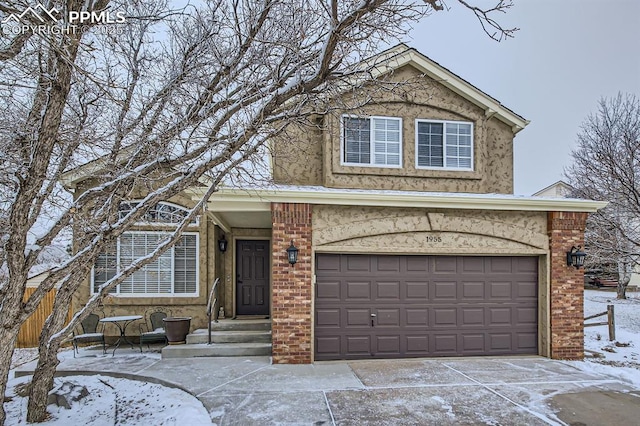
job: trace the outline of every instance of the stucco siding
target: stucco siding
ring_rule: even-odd
[[[548,239],[546,235],[546,217],[544,213],[527,212],[466,211],[336,206],[315,206],[313,217],[313,244],[316,251],[413,254],[414,253],[435,254],[515,254],[526,255],[547,253],[548,248]]]
[[[274,138],[269,143],[272,160],[273,178],[275,182],[283,184],[312,185],[322,185],[323,181],[322,175],[323,165],[322,138],[323,126],[321,118],[314,119],[306,124],[290,124],[284,133]]]
[[[509,127],[476,105],[411,67],[406,66],[383,78],[381,84],[365,84],[360,91],[350,92],[333,101],[335,109],[307,126],[290,126],[285,135],[276,138],[272,143],[274,179],[277,183],[308,185],[321,185],[336,188],[377,189],[480,193],[513,193],[513,132]],[[343,114],[363,116],[377,116],[398,117],[402,119],[402,164],[399,168],[343,165],[341,157],[341,122]],[[417,119],[463,121],[473,123],[474,141],[474,163],[472,171],[426,169],[416,167],[415,133]],[[393,91],[383,89],[393,85]]]

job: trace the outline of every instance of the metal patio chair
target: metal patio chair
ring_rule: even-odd
[[[163,319],[167,317],[166,313],[161,311],[157,311],[149,314],[149,320],[152,326],[148,329],[147,324],[140,324],[140,350],[142,353],[142,345],[146,343],[149,350],[150,348],[149,343],[163,343],[167,344],[167,337],[165,332]]]
[[[82,330],[82,334],[74,334],[72,340],[74,351],[73,355],[79,354],[78,347],[78,343],[102,343],[103,350],[103,354],[106,354],[106,346],[104,333],[98,331],[98,325],[103,326],[100,322],[100,317],[96,314],[91,313],[80,323]]]

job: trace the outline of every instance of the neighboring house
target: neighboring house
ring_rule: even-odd
[[[260,316],[271,318],[273,343],[272,354],[275,363],[309,363],[315,360],[484,355],[536,354],[554,358],[583,358],[583,271],[566,265],[566,252],[582,243],[586,216],[606,203],[571,199],[549,199],[513,195],[513,138],[529,122],[458,76],[406,45],[399,45],[380,54],[378,73],[400,81],[420,77],[425,84],[408,92],[384,92],[376,102],[354,111],[318,116],[316,130],[289,131],[287,140],[273,140],[272,185],[252,188],[222,188],[211,201],[206,214],[194,223],[175,249],[123,285],[109,303],[112,314],[139,313],[151,306],[167,306],[173,314],[193,316],[193,328],[206,328],[206,297],[215,278],[222,279],[220,296],[227,317]],[[77,303],[88,299],[92,287],[108,279],[119,258],[152,249],[158,237],[153,231],[164,228],[203,191],[195,187],[151,213],[147,226],[123,235],[118,246],[100,258],[95,272],[78,296]],[[77,169],[65,175],[65,184],[80,191],[95,164],[85,170]],[[299,250],[298,263],[289,265],[286,250],[293,243]],[[230,246],[224,254],[217,249],[217,242],[224,235]],[[153,221],[166,224],[153,229]]]
[[[533,196],[544,197],[557,197],[564,198],[568,197],[573,189],[573,187],[564,181],[560,180],[540,190],[533,194]]]

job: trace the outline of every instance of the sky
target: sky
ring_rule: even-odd
[[[529,195],[563,178],[563,169],[571,163],[570,153],[575,147],[580,126],[590,113],[594,113],[601,97],[614,97],[618,92],[640,94],[640,0],[514,0],[515,5],[505,15],[496,15],[504,27],[520,27],[514,38],[498,43],[490,39],[483,31],[475,16],[455,0],[445,0],[450,10],[435,13],[414,25],[408,44],[485,92],[532,123],[516,135],[514,145],[514,190],[516,194]],[[498,0],[474,0],[475,5],[495,4]]]

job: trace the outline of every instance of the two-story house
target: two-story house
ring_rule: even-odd
[[[319,360],[486,355],[538,354],[555,358],[581,358],[583,354],[583,271],[567,264],[567,252],[582,244],[586,215],[604,205],[592,201],[513,196],[513,138],[529,122],[457,75],[403,44],[382,53],[378,61],[378,75],[396,81],[423,81],[409,90],[378,91],[374,101],[358,108],[318,115],[315,128],[292,130],[272,144],[272,184],[247,188],[223,188],[214,195],[204,215],[166,257],[167,292],[136,293],[135,283],[122,287],[108,305],[114,314],[142,310],[151,306],[169,306],[175,314],[193,316],[193,328],[206,328],[204,308],[214,278],[221,278],[219,297],[227,317],[265,316],[271,320],[273,361],[279,363],[307,363]],[[202,189],[195,188],[159,207],[168,219],[199,196]],[[122,236],[120,245],[152,247],[156,238],[151,229],[140,229]],[[80,303],[88,297],[92,288],[109,278],[104,262],[77,297]],[[365,84],[343,96],[366,98],[369,87]],[[82,186],[83,174],[77,171],[67,179],[67,185]],[[293,246],[298,250],[296,264],[290,264],[287,250]],[[223,253],[217,244],[224,238],[229,248]],[[119,250],[101,257],[101,262],[120,254]]]

